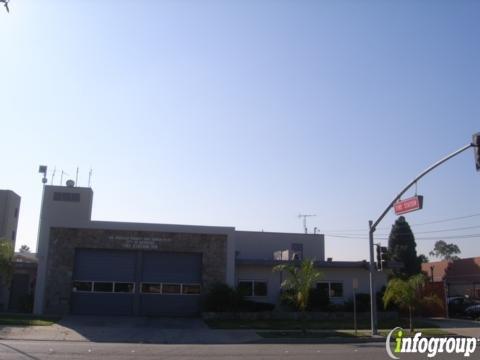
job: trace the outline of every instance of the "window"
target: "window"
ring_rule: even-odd
[[[143,283],[141,289],[142,293],[156,293],[160,294],[161,292],[161,284]]]
[[[291,245],[291,249],[293,253],[293,257],[292,260],[302,260],[303,258],[303,244],[301,243],[292,243]]]
[[[53,200],[56,201],[75,202],[80,202],[80,193],[76,193],[58,192],[54,192],[53,196]]]
[[[321,283],[317,283],[317,287],[315,287],[323,293],[324,294],[329,294],[327,295],[331,298],[338,297],[343,297],[343,283],[339,282],[319,282]]]
[[[332,283],[334,282],[330,283],[330,297],[343,297],[343,284],[341,283]]]
[[[12,232],[12,240],[15,241],[16,239],[16,232],[14,229]]]
[[[93,289],[94,292],[113,292],[113,283],[111,282],[94,282]]]
[[[14,215],[15,218],[18,218],[19,210],[18,208],[15,208]]]
[[[191,284],[169,283],[143,283],[141,286],[141,293],[148,294],[153,294],[176,295],[196,295],[200,294],[201,288],[200,284]]]
[[[132,283],[127,283],[119,282],[114,284],[114,292],[117,293],[133,293],[134,291],[134,284]]]
[[[162,294],[180,294],[181,292],[181,285],[179,284],[162,284]]]
[[[191,295],[195,295],[200,294],[200,285],[196,284],[184,284],[182,287],[182,294]]]
[[[267,296],[268,291],[267,290],[267,282],[265,281],[251,280],[240,280],[238,283],[238,289],[240,293],[244,296],[248,297],[255,296]]]
[[[91,292],[92,290],[92,282],[80,281],[74,281],[73,286],[73,291],[76,292]]]

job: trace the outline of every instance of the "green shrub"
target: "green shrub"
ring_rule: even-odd
[[[275,305],[270,303],[258,302],[253,301],[249,300],[243,300],[241,304],[241,306],[240,310],[242,311],[253,312],[272,311],[275,307]]]
[[[217,312],[227,312],[238,311],[241,306],[243,301],[243,297],[236,289],[232,288],[226,284],[222,283],[216,283],[209,289],[206,295],[205,300],[204,307],[206,311]]]
[[[328,292],[321,289],[319,289],[313,288],[315,289],[311,289],[309,306],[309,310],[312,311],[327,311],[330,304],[330,300],[329,297]]]
[[[370,311],[370,295],[367,293],[357,293],[356,296],[356,304],[357,312],[366,312]],[[353,296],[352,298],[348,300],[345,304],[345,311],[352,312],[353,312],[354,308],[353,303]]]

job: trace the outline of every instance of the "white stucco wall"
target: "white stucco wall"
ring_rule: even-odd
[[[49,186],[47,185],[43,187],[42,203],[37,243],[37,250],[38,264],[35,290],[34,309],[34,314],[41,314],[43,310],[45,290],[46,269],[50,228],[55,226],[64,227],[78,227],[87,225],[90,221],[92,208],[93,194],[92,188],[57,186]],[[56,201],[53,198],[55,192],[66,193],[80,193],[80,202]]]
[[[332,302],[342,302],[347,301],[353,297],[353,280],[355,277],[358,281],[358,288],[355,293],[369,293],[369,273],[366,269],[358,268],[327,268],[329,269],[321,268],[320,270],[323,275],[321,281],[341,282],[343,285],[343,299],[331,299]],[[273,304],[277,304],[282,280],[282,274],[277,272],[273,272],[271,266],[243,265],[237,265],[236,284],[241,280],[259,280],[268,282],[268,295],[265,297],[250,297],[251,300],[262,302],[268,302]],[[380,291],[383,286],[386,285],[386,274],[378,272],[375,275],[376,291]]]

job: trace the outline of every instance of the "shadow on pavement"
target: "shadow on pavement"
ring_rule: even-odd
[[[161,344],[236,344],[255,341],[259,338],[254,331],[235,331],[210,329],[201,318],[165,318],[143,317],[119,317],[97,316],[67,316],[59,322],[57,326],[63,335],[63,340],[79,341],[108,342],[152,343]]]

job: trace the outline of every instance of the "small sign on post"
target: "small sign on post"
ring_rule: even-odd
[[[404,200],[400,200],[394,204],[394,208],[396,215],[399,215],[413,211],[418,210],[423,208],[423,196],[420,195],[416,196],[418,195],[415,196]]]

